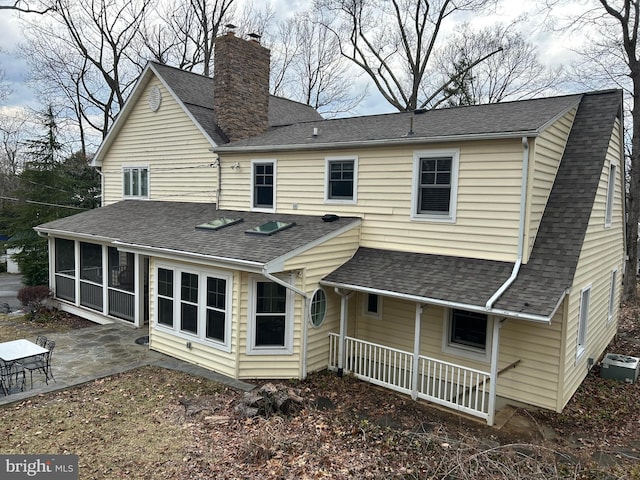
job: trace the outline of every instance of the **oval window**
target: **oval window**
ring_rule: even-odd
[[[310,308],[310,319],[313,326],[318,327],[322,324],[326,316],[327,305],[325,292],[321,289],[317,289],[314,293],[311,301]]]

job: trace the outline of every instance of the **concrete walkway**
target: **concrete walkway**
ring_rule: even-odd
[[[148,329],[137,329],[118,323],[106,325],[99,325],[73,330],[67,333],[54,333],[46,336],[56,342],[52,358],[52,369],[55,381],[50,380],[48,386],[44,381],[42,373],[34,372],[32,389],[30,375],[27,370],[27,386],[26,391],[0,397],[0,405],[11,403],[44,393],[64,389],[147,365],[153,365],[180,371],[219,382],[241,391],[250,391],[255,385],[233,379],[208,370],[167,356],[150,350],[147,346],[136,343],[136,339],[148,334]]]

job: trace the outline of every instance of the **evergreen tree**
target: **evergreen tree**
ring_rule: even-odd
[[[44,135],[29,142],[29,159],[24,169],[18,176],[18,188],[15,195],[18,202],[3,210],[1,223],[7,224],[11,237],[7,245],[19,249],[19,253],[14,255],[23,275],[23,280],[26,285],[48,284],[48,251],[46,239],[39,237],[33,229],[36,225],[77,213],[81,210],[97,207],[99,202],[100,179],[98,174],[81,154],[76,153],[65,159],[60,158],[63,146],[58,140],[58,131],[57,122],[50,106],[43,116]]]

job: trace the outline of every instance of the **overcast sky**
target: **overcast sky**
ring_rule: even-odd
[[[28,69],[25,60],[16,55],[22,38],[22,29],[18,15],[6,10],[0,10],[0,70],[4,70],[6,81],[11,85],[12,93],[5,105],[0,105],[0,113],[8,114],[21,107],[42,108],[34,92],[28,85]],[[526,12],[529,17],[526,27],[531,34],[531,40],[537,44],[541,59],[552,65],[565,64],[570,61],[573,54],[567,47],[576,42],[558,33],[550,34],[543,29],[544,18],[537,10],[535,2],[529,1],[502,0],[495,11],[488,18],[469,14],[467,20],[480,24],[488,24],[497,20],[509,21]],[[271,4],[278,18],[283,18],[308,7],[313,0],[271,0]],[[370,95],[362,104],[357,113],[362,114],[383,113],[394,111],[370,88]],[[0,0],[2,4],[13,3],[13,0]],[[448,24],[446,28],[456,28]]]

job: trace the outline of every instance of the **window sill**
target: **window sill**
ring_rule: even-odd
[[[468,359],[485,363],[490,363],[490,354],[488,350],[481,350],[456,344],[448,343],[443,347],[443,352],[448,354]]]
[[[255,356],[262,355],[266,356],[273,355],[290,355],[293,353],[291,348],[283,347],[255,347],[251,348],[248,348],[246,354],[249,356]]]
[[[449,215],[423,215],[415,214],[410,217],[412,221],[424,222],[443,223],[455,223],[457,219],[453,216]]]

